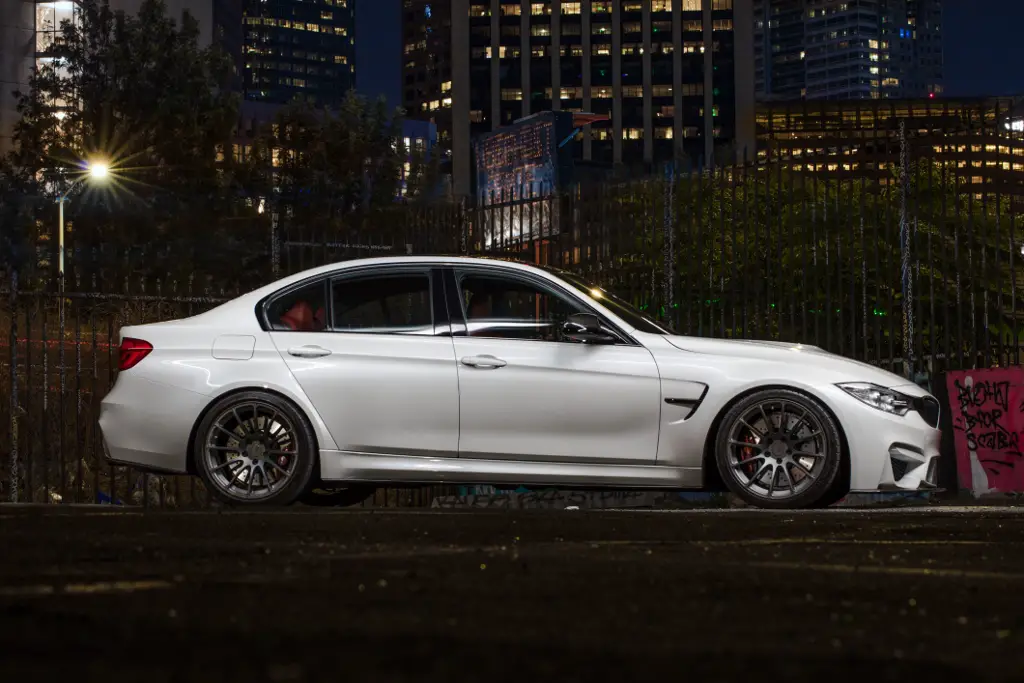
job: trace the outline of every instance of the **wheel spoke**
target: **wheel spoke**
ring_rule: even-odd
[[[233,439],[237,441],[241,440],[244,436],[228,430],[219,424],[214,427],[220,431],[224,433]]]
[[[788,436],[791,439],[795,439],[799,430],[803,425],[805,420],[809,414],[806,410],[804,413],[799,416],[793,428],[789,431]]]
[[[207,449],[214,451],[221,451],[241,453],[242,449],[236,446],[229,446],[207,445]]]
[[[280,472],[285,476],[290,476],[290,473],[285,469],[272,460],[266,461],[273,467]]]
[[[804,473],[805,477],[812,481],[813,481],[818,477],[800,463],[794,460],[792,464],[802,472]]]
[[[228,484],[228,488],[232,487],[238,479],[240,474],[245,471],[252,468],[251,466],[243,465],[243,466],[233,471],[233,475]]]
[[[747,487],[750,488],[759,480],[761,476],[766,470],[771,468],[771,464],[769,462],[765,462],[755,473],[749,480],[746,484]]]
[[[795,494],[795,484],[790,473],[785,465],[779,467],[779,469],[783,475],[784,474],[786,479],[788,483],[788,487],[791,494]]]
[[[728,444],[732,445],[752,448],[761,451],[765,450],[763,446],[757,443],[745,442],[734,439],[730,439]]]
[[[825,454],[809,452],[801,451],[793,451],[792,455],[795,457],[799,456],[802,457],[822,458],[826,457]]]
[[[248,435],[251,431],[248,426],[247,421],[243,420],[237,411],[237,407],[232,407],[231,411],[236,420],[236,424],[240,427],[245,435]]]
[[[770,499],[774,494],[775,486],[776,479],[778,478],[778,470],[779,468],[773,465],[772,468],[769,481],[768,494],[767,494]]]
[[[254,479],[257,471],[254,465],[250,471],[249,475],[247,479],[247,488],[246,497],[252,497]]]
[[[261,470],[261,476],[266,486],[267,492],[270,493],[273,491],[273,482],[271,478],[267,469],[265,463]]]
[[[267,438],[272,438],[271,430],[278,416],[278,412],[274,410],[271,416],[265,423],[263,432]]]
[[[793,442],[794,445],[801,444],[821,436],[823,432],[819,430],[812,433],[812,434],[802,437],[794,439]]]
[[[775,428],[774,423],[770,419],[766,411],[763,403],[758,405],[759,410],[765,422],[767,429],[771,430]]]
[[[215,472],[220,470],[226,467],[229,467],[234,464],[241,464],[243,463],[242,459],[238,458],[232,458],[212,468],[209,472]]]
[[[733,469],[737,469],[749,465],[757,464],[754,461],[762,460],[767,457],[763,454],[756,454],[749,458],[732,464]]]
[[[742,418],[738,420],[742,424],[756,436],[760,439],[763,439],[767,434],[755,428]]]

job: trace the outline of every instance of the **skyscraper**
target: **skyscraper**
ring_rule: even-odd
[[[729,149],[741,154],[745,146],[752,154],[754,86],[751,0],[422,0],[405,0],[403,10],[404,106],[412,116],[429,116],[438,123],[440,144],[452,146],[455,193],[467,192],[470,137],[540,111],[558,110],[592,112],[609,116],[610,121],[583,132],[581,159],[617,164],[642,165],[683,158],[711,161]]]
[[[330,107],[338,104],[355,83],[354,14],[351,0],[244,0],[244,70],[243,87],[245,100],[285,104],[297,96],[308,99],[318,106]]]
[[[763,100],[810,99],[856,99],[926,97],[942,94],[942,0],[754,0],[755,67],[758,97]]]

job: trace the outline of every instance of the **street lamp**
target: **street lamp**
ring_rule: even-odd
[[[67,188],[57,199],[59,206],[59,225],[58,238],[59,242],[58,267],[58,272],[61,288],[61,295],[63,295],[64,271],[64,239],[65,235],[64,220],[64,204],[68,201],[71,190],[81,181],[86,178],[102,180],[108,177],[110,167],[104,162],[90,162],[86,168],[86,172],[74,181]]]
[[[58,261],[59,309],[60,326],[63,334],[64,324],[64,306],[65,276],[64,269],[65,249],[64,204],[68,201],[71,190],[81,181],[86,178],[91,178],[97,180],[102,180],[108,177],[110,167],[104,162],[89,162],[86,167],[86,172],[71,183],[62,194],[58,196],[57,201],[59,205],[59,229],[58,233],[59,247]],[[61,348],[63,349],[63,339]]]

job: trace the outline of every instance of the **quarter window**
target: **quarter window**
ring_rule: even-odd
[[[272,330],[279,331],[314,332],[323,331],[326,323],[326,283],[322,280],[313,284],[305,286],[274,299],[267,308],[267,320]]]
[[[332,284],[332,331],[389,334],[433,334],[433,317],[429,276],[424,273],[381,275],[335,280]]]

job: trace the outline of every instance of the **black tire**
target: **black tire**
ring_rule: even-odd
[[[195,470],[212,497],[227,505],[247,507],[284,506],[292,504],[310,489],[318,474],[318,446],[316,437],[306,416],[290,402],[274,394],[261,391],[247,391],[228,396],[216,402],[198,425],[192,454]],[[243,473],[246,463],[231,467],[227,459],[250,462],[248,479],[253,482],[259,481],[265,492],[259,496],[244,495],[230,484],[225,488],[224,479],[233,472],[232,483]],[[282,453],[286,466],[283,470],[278,459],[276,463],[265,463],[259,470],[254,457],[250,460],[249,451],[235,447],[249,441],[255,443],[262,432],[267,432],[263,453],[258,453],[264,460],[272,458],[274,453]],[[241,416],[240,426],[225,433],[216,426],[224,419],[230,420],[230,416]],[[273,478],[277,472],[286,470],[290,473],[285,481],[279,481],[275,490]],[[270,476],[270,488],[266,486],[261,476]],[[214,463],[221,451],[225,454],[221,463]],[[227,445],[213,445],[215,439],[225,441]],[[271,450],[271,444],[288,450],[284,451]]]
[[[770,509],[803,509],[825,505],[836,501],[836,483],[843,457],[839,427],[820,401],[805,394],[788,389],[767,389],[748,395],[731,407],[721,420],[715,443],[715,460],[722,479],[730,491],[752,506]],[[812,443],[816,456],[808,448],[807,443]]]
[[[348,507],[360,504],[376,492],[376,487],[361,485],[337,489],[329,488],[322,483],[304,493],[299,499],[300,504],[317,507]]]

